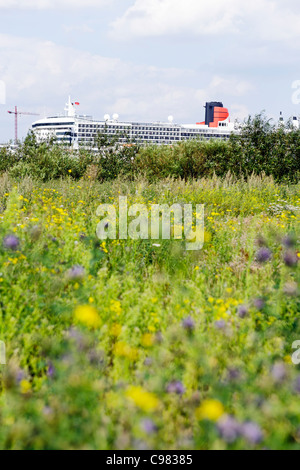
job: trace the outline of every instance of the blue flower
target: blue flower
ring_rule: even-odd
[[[262,264],[268,262],[272,257],[272,252],[267,247],[263,247],[257,252],[256,256],[256,260],[260,263]]]
[[[15,251],[19,248],[20,244],[20,242],[18,238],[16,236],[12,235],[9,235],[4,238],[3,244],[5,248],[11,250]]]
[[[167,386],[167,391],[168,393],[172,393],[180,395],[183,395],[185,392],[185,388],[181,381],[171,381]]]

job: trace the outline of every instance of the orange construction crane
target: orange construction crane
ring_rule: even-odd
[[[27,115],[38,116],[39,114],[27,112],[22,112],[18,111],[18,109],[16,105],[15,107],[15,111],[8,111],[9,114],[11,114],[15,115],[15,143],[17,146],[18,142],[18,115]]]

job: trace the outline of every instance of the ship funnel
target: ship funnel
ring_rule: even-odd
[[[229,116],[229,114],[228,109],[224,108],[223,103],[221,102],[207,102],[205,108],[206,108],[205,121],[205,125],[209,126],[210,127],[218,127],[219,123],[220,122],[225,121]]]

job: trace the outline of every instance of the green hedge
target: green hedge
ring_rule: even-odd
[[[230,172],[233,176],[246,178],[252,174],[265,174],[273,177],[277,181],[286,181],[295,182],[299,180],[300,172],[300,131],[295,129],[289,124],[284,128],[273,125],[262,114],[248,119],[238,134],[232,135],[228,141],[214,140],[207,141],[195,140],[178,143],[172,146],[141,146],[134,144],[123,147],[100,136],[97,137],[98,153],[83,148],[76,152],[67,147],[59,145],[54,141],[38,144],[33,134],[29,134],[23,143],[15,153],[11,153],[6,149],[0,149],[0,173],[8,172],[15,178],[29,176],[45,181],[71,176],[75,179],[87,177],[102,181],[111,180],[121,175],[133,179],[140,174],[152,181],[167,177],[180,178],[185,180],[215,175],[222,177]]]

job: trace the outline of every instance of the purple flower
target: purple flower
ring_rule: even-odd
[[[296,244],[296,239],[294,235],[288,235],[282,240],[282,244],[287,248],[293,248]]]
[[[249,311],[247,306],[243,305],[242,305],[238,307],[238,314],[241,319],[243,319],[248,316]]]
[[[85,274],[85,270],[82,266],[76,265],[78,266],[74,266],[67,272],[67,276],[69,280],[74,281],[78,281],[83,279]]]
[[[241,377],[241,373],[239,369],[235,368],[230,368],[228,369],[227,380],[229,380],[231,382],[238,381]]]
[[[230,416],[223,416],[219,421],[217,426],[218,428],[219,433],[222,439],[229,444],[231,444],[237,440],[240,435],[241,430],[241,426],[234,417]]]
[[[261,443],[263,439],[263,434],[261,428],[256,423],[252,422],[245,422],[241,427],[241,433],[248,443],[253,445],[257,445]]]
[[[153,359],[148,357],[144,360],[144,365],[147,366],[152,366],[153,364]]]
[[[263,310],[264,306],[265,308],[265,303],[264,299],[260,298],[258,298],[253,301],[253,303],[254,307],[259,311]]]
[[[16,380],[17,384],[21,384],[20,383],[25,377],[26,376],[24,371],[20,369],[18,369],[16,376]]]
[[[195,326],[195,323],[191,316],[185,318],[182,323],[183,328],[189,331],[190,331],[194,330]]]
[[[46,416],[51,416],[53,413],[53,409],[51,407],[47,406],[45,406],[42,411],[43,415]]]
[[[287,376],[287,373],[286,368],[284,363],[280,362],[277,362],[273,367],[271,371],[272,376],[275,382],[279,383],[283,383],[285,380]]]
[[[256,259],[258,262],[262,264],[268,262],[272,257],[272,252],[266,247],[264,247],[259,250],[258,251],[256,255]]]
[[[84,338],[81,332],[80,332],[75,328],[71,327],[68,333],[69,338],[74,339],[78,346],[82,346],[84,343]]]
[[[171,381],[167,386],[167,391],[168,393],[172,393],[180,395],[183,395],[185,392],[185,388],[182,383],[183,382],[177,381]]]
[[[55,373],[55,369],[52,363],[50,362],[48,365],[47,374],[48,378],[53,378],[53,377]]]
[[[216,321],[214,325],[216,329],[223,330],[226,328],[226,322],[223,320],[220,320]]]
[[[102,351],[91,349],[88,354],[88,356],[90,363],[96,366],[100,366],[103,365],[104,361],[104,355]]]
[[[283,256],[283,258],[284,262],[287,267],[296,267],[298,263],[298,258],[297,253],[294,252],[290,250],[291,251],[286,251]]]
[[[142,421],[141,424],[142,429],[148,434],[150,435],[155,433],[158,431],[158,427],[155,424],[151,419],[146,419]]]
[[[4,238],[3,244],[5,248],[11,250],[15,251],[19,248],[20,244],[20,242],[18,238],[16,236],[12,235],[9,235]]]
[[[156,343],[161,344],[163,341],[163,336],[161,332],[160,331],[156,333],[155,338]]]

